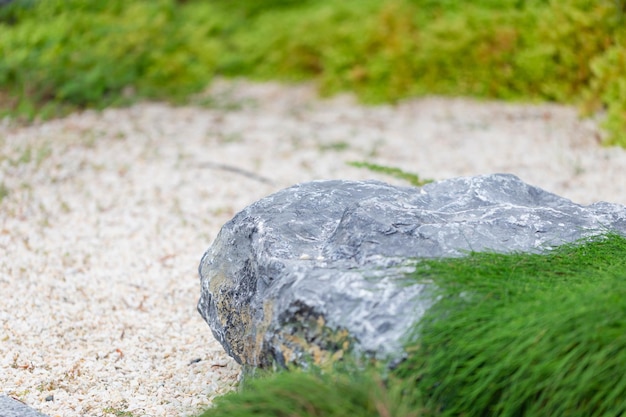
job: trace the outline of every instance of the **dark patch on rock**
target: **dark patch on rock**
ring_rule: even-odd
[[[230,356],[243,365],[262,366],[313,363],[322,365],[349,352],[385,359],[401,359],[403,337],[432,303],[426,283],[409,283],[405,278],[419,258],[460,256],[470,251],[523,252],[541,252],[556,246],[609,231],[626,234],[626,208],[617,204],[601,203],[584,206],[529,185],[512,175],[495,174],[442,181],[419,188],[397,187],[374,181],[318,181],[296,185],[267,197],[249,206],[224,225],[216,240],[203,257],[199,269],[202,289],[198,309]]]

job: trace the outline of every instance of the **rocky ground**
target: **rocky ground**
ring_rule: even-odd
[[[432,179],[498,172],[511,172],[527,182],[584,204],[602,200],[626,204],[626,149],[600,147],[602,133],[593,120],[580,120],[574,108],[552,105],[524,105],[426,97],[392,106],[362,107],[346,96],[321,101],[310,86],[287,87],[278,85],[219,81],[191,107],[174,107],[157,103],[141,103],[129,108],[83,113],[27,127],[0,125],[0,392],[19,399],[50,416],[168,416],[193,415],[236,384],[239,368],[224,353],[195,309],[199,293],[198,262],[224,222],[251,202],[294,183],[316,179],[337,178],[354,179],[375,178],[403,185],[402,181],[347,165],[351,161],[365,161],[404,169]]]

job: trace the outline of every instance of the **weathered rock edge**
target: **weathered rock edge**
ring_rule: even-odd
[[[348,351],[386,359],[399,359],[403,356],[402,342],[409,328],[421,317],[432,302],[426,284],[408,284],[404,278],[418,258],[461,256],[469,251],[522,252],[541,252],[562,244],[610,231],[626,235],[626,207],[604,202],[583,206],[525,183],[513,175],[493,174],[447,180],[420,187],[397,187],[374,181],[317,181],[295,185],[262,199],[246,208],[226,223],[200,262],[201,292],[198,310],[228,354],[241,364],[253,366],[300,364],[310,361],[320,364],[339,357]]]
[[[47,415],[40,413],[40,412],[16,399],[0,394],[0,417],[48,417]]]

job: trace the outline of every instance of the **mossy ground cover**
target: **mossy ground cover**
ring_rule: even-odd
[[[403,416],[621,416],[626,414],[626,378],[623,373],[626,355],[626,238],[611,234],[558,248],[547,254],[513,254],[473,253],[458,259],[428,260],[420,263],[411,279],[433,283],[438,301],[416,328],[416,335],[407,342],[408,359],[390,372],[345,366],[332,372],[289,371],[252,379],[245,384],[241,392],[228,394],[217,401],[215,408],[209,410],[202,416]]]
[[[605,109],[611,142],[626,145],[626,2],[619,0],[487,0],[464,2],[453,0],[263,0],[185,0],[108,0],[15,0],[0,10],[0,106],[13,115],[53,117],[78,107],[101,107],[128,103],[141,98],[182,101],[206,87],[215,76],[243,76],[260,80],[276,79],[290,81],[315,80],[325,95],[347,90],[355,93],[366,103],[390,102],[427,94],[462,95],[487,98],[575,103],[588,114]]]

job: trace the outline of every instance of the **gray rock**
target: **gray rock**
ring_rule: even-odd
[[[8,396],[0,395],[0,417],[48,417],[23,403]]]
[[[541,252],[562,244],[612,230],[626,235],[626,208],[617,204],[601,203],[583,206],[529,185],[512,175],[496,174],[442,181],[419,188],[397,187],[374,181],[319,181],[295,185],[252,204],[226,223],[200,263],[201,291],[198,309],[229,355],[241,364],[262,367],[313,362],[321,364],[334,360],[349,351],[382,359],[402,359],[402,338],[432,303],[427,284],[408,284],[405,277],[419,258],[460,256],[470,251],[520,251]]]

